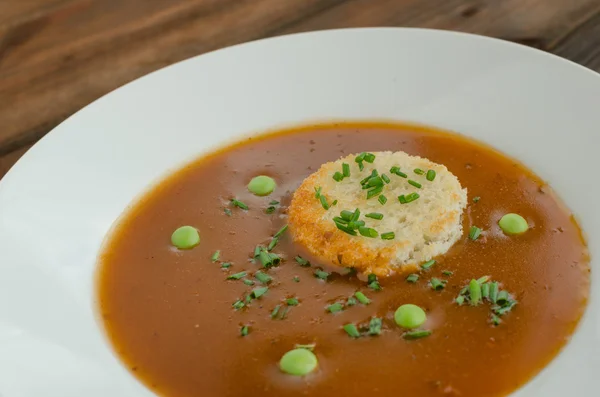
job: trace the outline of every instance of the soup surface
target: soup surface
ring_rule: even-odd
[[[125,215],[111,236],[100,259],[99,304],[106,331],[117,352],[133,374],[159,395],[171,397],[286,396],[498,396],[510,393],[530,379],[556,355],[570,337],[585,308],[589,289],[589,260],[581,232],[572,217],[543,182],[524,167],[485,146],[454,134],[413,126],[375,123],[317,125],[250,138],[192,163],[158,185]],[[354,275],[339,275],[310,256],[284,232],[273,251],[284,259],[279,266],[261,270],[260,262],[252,259],[257,245],[268,246],[272,236],[286,223],[286,210],[295,189],[324,162],[362,151],[404,151],[446,165],[468,191],[468,205],[463,216],[464,236],[428,270],[420,271],[418,282],[407,282],[405,274],[379,279],[382,290],[369,289],[365,280]],[[466,284],[483,276],[491,276],[519,302],[496,326],[490,322],[490,305],[458,305],[455,299]],[[313,344],[319,368],[307,376],[297,377],[280,372],[279,359],[297,344]],[[408,341],[394,321],[394,310],[407,302],[426,309],[428,337]],[[186,251],[171,246],[171,232],[183,225],[194,225],[201,235],[200,245]],[[497,222],[506,213],[519,213],[528,221],[530,229],[520,236],[506,236]],[[347,323],[368,323],[373,316],[383,319],[381,334],[352,338],[341,328]],[[255,175],[269,175],[277,181],[277,189],[267,197],[252,196],[246,185]],[[252,275],[259,269],[273,278],[266,293],[236,311],[231,305],[262,285]],[[367,305],[354,302],[335,314],[326,310],[329,304],[350,298],[360,290],[372,301]],[[428,280],[435,277],[448,282],[442,290],[433,290]],[[469,230],[474,224],[483,231],[477,240],[468,239]],[[316,265],[331,273],[325,280],[315,277]],[[247,211],[230,204],[233,197],[249,206]],[[304,267],[293,259],[299,255],[313,264]],[[226,277],[246,271],[248,276],[233,280]]]

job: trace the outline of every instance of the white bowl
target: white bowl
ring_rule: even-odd
[[[76,113],[33,147],[0,182],[0,394],[4,397],[135,397],[152,395],[120,363],[112,351],[95,316],[94,275],[96,256],[107,231],[129,203],[159,178],[183,163],[231,140],[276,127],[318,121],[364,119],[393,119],[426,124],[457,131],[484,141],[525,163],[550,183],[578,217],[589,239],[593,270],[598,266],[596,255],[600,250],[600,187],[597,176],[600,169],[600,77],[587,69],[537,50],[477,36],[429,30],[388,28],[330,31],[289,36],[228,48],[174,65],[125,86]],[[597,396],[600,389],[600,295],[593,291],[587,312],[574,337],[554,361],[514,396]],[[592,287],[599,285],[600,272],[592,270]]]

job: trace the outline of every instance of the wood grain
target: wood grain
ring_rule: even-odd
[[[456,30],[482,34],[518,42],[556,53],[600,72],[600,0],[283,0],[0,0],[0,126],[0,173],[4,164],[11,164],[30,145],[67,117],[97,98],[134,79],[169,64],[218,48],[255,39],[296,32],[321,29],[367,26],[413,26]]]

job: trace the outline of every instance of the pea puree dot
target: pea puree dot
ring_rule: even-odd
[[[306,375],[313,371],[317,368],[318,361],[314,353],[307,349],[302,348],[298,348],[285,353],[282,357],[279,364],[282,371],[288,374],[298,376]]]
[[[528,230],[528,223],[520,214],[510,213],[505,215],[500,219],[499,224],[500,228],[504,231],[504,233],[512,235],[521,234]]]
[[[397,324],[401,327],[410,329],[420,327],[426,320],[426,315],[425,311],[418,306],[411,304],[406,304],[399,307],[396,311],[394,315],[394,319]]]
[[[191,226],[181,226],[175,230],[171,236],[171,241],[174,246],[180,249],[189,249],[199,244],[200,240],[200,237],[197,229]]]
[[[258,196],[266,196],[270,194],[274,191],[276,187],[276,183],[274,179],[267,176],[261,175],[255,177],[249,182],[248,186],[248,190],[252,193]]]

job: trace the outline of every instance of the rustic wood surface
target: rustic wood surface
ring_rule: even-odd
[[[97,98],[134,79],[164,66],[208,51],[242,42],[289,33],[330,28],[373,26],[410,26],[456,30],[481,34],[517,42],[557,54],[600,72],[600,0],[0,0],[0,177],[35,142],[64,119]]]

